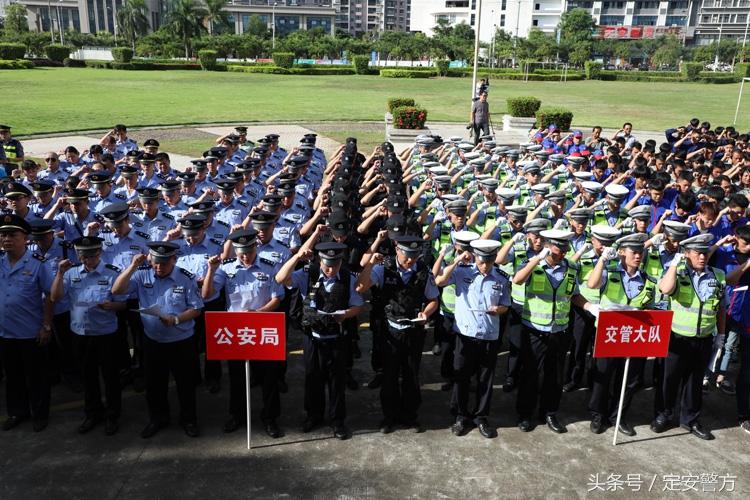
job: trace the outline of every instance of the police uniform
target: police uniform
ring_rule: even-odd
[[[117,194],[113,189],[111,185],[112,180],[108,174],[99,173],[95,173],[90,175],[88,179],[92,185],[109,185],[109,191],[105,196],[101,196],[98,192],[90,198],[91,200],[89,206],[96,213],[100,213],[103,209],[112,204],[125,201],[125,196],[121,194]]]
[[[364,300],[355,290],[356,277],[343,267],[334,277],[327,278],[318,265],[312,264],[292,273],[292,288],[297,288],[302,296],[306,298],[307,305],[303,322],[306,334],[304,338],[305,378],[305,409],[307,413],[307,418],[302,431],[310,431],[323,420],[325,408],[325,390],[327,385],[329,393],[329,416],[333,424],[335,436],[345,440],[351,435],[344,423],[346,417],[345,396],[345,339],[341,325],[333,319],[331,313],[364,305]],[[343,258],[345,245],[336,243],[323,243],[315,246],[320,259],[327,263],[334,265]]]
[[[98,221],[97,214],[88,206],[89,192],[85,190],[77,189],[72,189],[66,196],[67,201],[72,202],[84,202],[87,206],[87,212],[83,219],[67,210],[56,214],[54,217],[54,225],[56,230],[64,232],[64,240],[71,241],[85,235],[86,229],[89,223]]]
[[[47,366],[48,347],[38,343],[37,337],[42,329],[51,334],[51,325],[46,322],[43,313],[44,296],[48,295],[53,277],[43,257],[24,249],[24,253],[12,265],[7,253],[0,256],[0,280],[5,286],[4,292],[0,293],[0,341],[2,345],[3,364],[6,376],[6,406],[9,417],[3,425],[3,429],[9,430],[28,417],[33,417],[35,431],[42,431],[47,425],[50,401],[50,388]],[[15,215],[2,215],[0,219],[0,231],[30,233],[31,228],[27,222]]]
[[[17,163],[20,159],[24,158],[24,150],[22,144],[16,139],[12,137],[8,139],[0,142],[0,147],[3,149],[5,158],[9,163]],[[9,134],[11,129],[8,125],[0,125],[0,130],[7,131]]]
[[[126,296],[113,296],[110,290],[121,269],[106,263],[99,258],[97,264],[89,270],[82,264],[69,269],[61,278],[63,297],[71,306],[70,328],[73,333],[73,347],[80,365],[82,378],[84,383],[84,405],[85,419],[77,431],[82,434],[88,432],[101,420],[106,420],[105,433],[110,436],[116,432],[121,411],[121,389],[118,366],[118,358],[117,317],[114,311],[99,307],[106,302],[125,302]],[[82,237],[72,242],[76,251],[84,255],[93,253],[95,255],[101,251],[103,240],[96,237]],[[100,372],[104,382],[105,404],[101,401]]]
[[[193,338],[195,321],[191,319],[172,326],[165,326],[159,317],[141,312],[141,318],[144,326],[145,340],[145,368],[147,385],[146,392],[150,422],[140,436],[147,438],[152,436],[169,422],[169,407],[167,395],[170,371],[176,381],[178,398],[180,402],[180,422],[189,436],[197,436],[199,432],[197,427],[195,366],[197,362],[196,344]],[[175,265],[170,274],[159,278],[151,266],[143,265],[130,276],[128,291],[137,294],[142,309],[157,306],[163,316],[176,316],[188,310],[196,311],[203,308],[203,303],[193,274]],[[170,242],[152,242],[148,244],[153,259],[170,259],[177,254],[178,246]]]
[[[188,205],[179,198],[175,204],[169,203],[163,198],[159,206],[159,212],[167,213],[176,219],[181,218],[188,210]],[[180,181],[168,180],[160,183],[159,188],[166,198],[167,193],[173,193],[180,190]]]

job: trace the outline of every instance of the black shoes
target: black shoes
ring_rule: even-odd
[[[345,424],[342,423],[334,425],[333,433],[334,437],[340,440],[348,440],[351,436],[351,432]]]
[[[375,389],[379,388],[382,384],[382,374],[380,373],[376,373],[374,377],[367,383],[367,387],[370,389]]]
[[[463,436],[471,429],[468,423],[461,419],[457,419],[455,423],[451,427],[451,432],[456,436]]]
[[[568,393],[566,392],[571,392],[575,390],[579,387],[579,384],[575,382],[569,382],[565,384],[564,384],[562,388],[562,391]]]
[[[217,394],[219,391],[220,393],[221,385],[219,380],[207,380],[206,382],[209,394]]]
[[[199,436],[199,429],[196,423],[187,422],[181,424],[182,427],[185,433],[188,437],[194,438]]]
[[[511,392],[515,389],[516,385],[513,379],[509,377],[507,377],[502,387],[503,392],[507,393]]]
[[[34,432],[40,432],[47,428],[48,424],[48,419],[46,418],[34,418],[32,428]]]
[[[671,428],[671,424],[664,416],[658,415],[650,425],[651,430],[656,433],[661,433]]]
[[[528,432],[532,431],[534,426],[533,426],[532,422],[528,419],[521,419],[518,424],[518,428],[523,432]]]
[[[111,436],[115,434],[119,429],[118,419],[113,418],[105,418],[104,432],[106,436]]]
[[[545,417],[545,421],[548,427],[554,432],[559,434],[566,433],[567,429],[558,421],[556,415],[552,414]]]
[[[282,433],[275,421],[271,420],[265,424],[265,431],[268,436],[274,439],[281,437]]]
[[[688,430],[694,435],[701,439],[706,440],[711,440],[715,439],[714,435],[712,434],[710,430],[704,428],[700,422],[696,421],[690,425],[681,424],[681,427],[686,430]]]
[[[8,431],[14,428],[29,417],[10,416],[4,421],[2,428],[3,431]]]
[[[593,417],[590,424],[590,429],[592,433],[597,434],[601,434],[606,430],[606,426],[600,417]]]
[[[145,428],[141,432],[141,438],[148,439],[152,437],[158,433],[162,429],[168,425],[165,423],[149,422]]]
[[[486,438],[491,439],[497,437],[497,433],[496,429],[492,427],[486,422],[479,422],[478,427],[480,434]]]
[[[318,419],[314,419],[308,418],[303,422],[302,427],[302,432],[304,433],[308,433],[315,429],[317,427],[321,425],[322,421],[322,420]]]
[[[404,422],[403,424],[405,428],[413,433],[420,433],[424,432],[424,429],[418,421],[414,420],[415,421],[408,422]]]
[[[99,424],[103,420],[99,417],[86,417],[78,428],[78,434],[85,434],[89,432]]]
[[[230,416],[223,425],[222,429],[224,433],[231,433],[237,430],[242,424],[239,419],[231,415]]]
[[[441,353],[441,347],[439,343],[435,343],[432,348],[432,354],[435,356],[439,356]]]
[[[393,422],[389,420],[383,420],[380,425],[379,429],[382,434],[389,434],[395,431],[395,426]]]
[[[618,427],[618,431],[621,433],[631,437],[636,435],[636,431],[634,429],[630,424],[625,421],[621,419],[620,423]]]

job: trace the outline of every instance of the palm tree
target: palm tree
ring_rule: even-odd
[[[213,29],[214,25],[229,26],[229,13],[224,8],[226,5],[226,0],[204,0],[206,13],[204,21],[206,23],[209,35],[213,35]]]
[[[146,34],[149,28],[148,15],[148,9],[145,0],[127,0],[117,12],[117,23],[119,31],[122,35],[131,45],[135,53],[135,41],[138,36]]]
[[[196,0],[172,0],[165,24],[172,34],[179,37],[183,42],[185,50],[185,57],[189,59],[191,50],[191,39],[194,37],[199,37],[204,28],[202,22],[206,15],[206,12],[202,5]]]

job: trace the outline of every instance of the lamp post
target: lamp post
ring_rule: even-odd
[[[275,9],[278,4],[278,2],[274,2],[272,8],[272,49],[275,49]]]
[[[517,4],[516,21],[515,30],[513,44],[513,55],[512,62],[514,68],[516,65],[516,53],[517,41],[519,33],[520,8],[521,4],[521,0],[517,0],[516,6]]]
[[[716,72],[718,68],[719,61],[720,45],[722,36],[723,26],[723,18],[720,18],[719,34],[714,64],[714,70],[712,71]]]
[[[49,16],[50,29],[51,43],[54,43],[54,24],[51,7],[51,0],[48,0],[48,18]]]
[[[475,25],[475,37],[474,56],[474,60],[472,78],[472,82],[471,95],[473,100],[476,87],[477,78],[478,62],[479,55],[480,35],[481,20],[482,0],[477,0],[477,13]]]
[[[61,45],[64,45],[63,27],[62,22],[61,9],[61,5],[63,0],[58,0],[57,10],[58,18],[58,25],[60,37],[60,41]]]

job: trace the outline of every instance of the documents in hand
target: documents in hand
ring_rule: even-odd
[[[161,311],[159,304],[155,304],[148,307],[144,308],[137,309],[136,311],[142,314],[148,315],[155,316],[160,318],[164,316]]]

